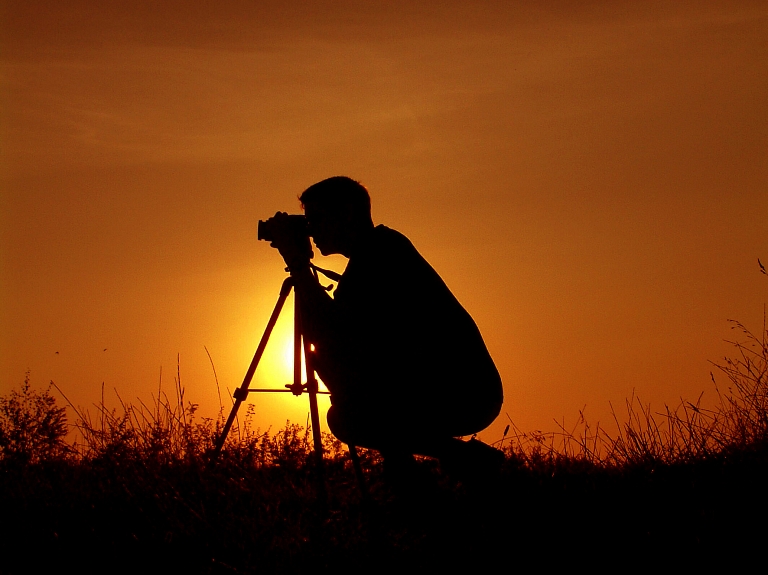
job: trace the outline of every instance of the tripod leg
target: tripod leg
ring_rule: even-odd
[[[318,385],[312,362],[311,344],[303,337],[302,320],[298,299],[296,298],[294,331],[295,335],[295,354],[294,361],[295,377],[301,378],[301,353],[303,344],[307,382],[306,390],[309,395],[310,413],[314,447],[315,463],[315,470],[318,493],[318,503],[324,511],[327,511],[327,494],[325,482],[325,473],[323,455],[322,437],[320,429],[320,422],[317,398]]]
[[[295,313],[295,325],[294,329],[295,337],[295,377],[301,378],[301,358],[300,356],[303,343],[305,363],[307,381],[306,390],[309,395],[311,423],[312,427],[314,447],[319,464],[322,465],[323,450],[320,426],[319,409],[317,401],[318,384],[312,363],[312,358],[310,344],[303,338],[302,323],[299,307],[297,305]]]
[[[225,441],[239,409],[241,403],[247,398],[249,386],[265,349],[272,331],[287,298],[293,286],[291,277],[285,279],[280,290],[280,294],[253,358],[241,385],[233,394],[235,399],[232,409],[219,437],[217,440],[213,456],[214,460],[218,458]]]

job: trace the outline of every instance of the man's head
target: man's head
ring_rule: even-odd
[[[373,227],[371,212],[370,196],[363,185],[349,177],[337,176],[320,181],[306,189],[299,198],[305,211],[311,236],[320,252],[324,255],[340,253],[348,257],[359,239]]]

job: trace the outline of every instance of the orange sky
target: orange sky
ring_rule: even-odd
[[[238,387],[272,308],[284,273],[278,254],[256,238],[256,222],[279,210],[298,211],[297,194],[313,182],[338,173],[359,179],[371,189],[374,220],[404,232],[436,268],[479,325],[505,382],[503,416],[481,437],[498,440],[509,417],[524,430],[555,428],[553,418],[573,422],[584,404],[588,418],[609,422],[609,402],[619,406],[633,392],[656,406],[712,392],[709,362],[728,353],[729,317],[760,331],[768,289],[756,260],[768,261],[768,9],[764,2],[558,2],[336,2],[309,6],[304,2],[8,2],[0,2],[0,234],[0,394],[21,383],[28,368],[34,385],[55,380],[79,406],[99,401],[103,381],[109,402],[116,403],[113,387],[127,400],[156,393],[162,367],[164,390],[172,390],[177,353],[186,394],[209,414],[219,406],[207,346],[223,387]],[[262,395],[255,398],[261,426],[306,421],[306,400]],[[282,386],[291,371],[280,368],[291,325],[280,326],[257,384]],[[343,270],[342,258],[320,263]]]

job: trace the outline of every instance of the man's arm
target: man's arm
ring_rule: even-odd
[[[334,337],[336,329],[335,324],[334,301],[322,286],[309,265],[313,254],[308,235],[295,234],[295,226],[283,225],[273,225],[272,230],[271,246],[278,249],[286,264],[294,281],[294,288],[302,318],[303,330],[308,341],[317,347],[329,341]],[[273,218],[277,224],[291,216],[279,211]]]
[[[286,264],[294,282],[294,288],[302,320],[303,333],[306,340],[315,347],[314,367],[325,383],[330,385],[339,378],[335,375],[340,368],[340,351],[343,347],[341,319],[336,302],[321,285],[310,265],[310,260],[313,254],[308,236],[296,234],[290,225],[274,225],[271,246],[278,249]],[[274,218],[278,222],[288,214],[278,212]]]
[[[294,287],[300,311],[304,336],[314,347],[312,354],[312,367],[317,373],[331,392],[336,393],[340,391],[345,379],[345,361],[342,319],[335,301],[320,284],[316,276],[308,265],[291,268],[291,275],[294,281]]]
[[[299,306],[304,334],[311,343],[322,347],[336,337],[338,320],[333,298],[329,294],[312,271],[307,260],[306,264],[288,266],[294,282],[294,287]]]

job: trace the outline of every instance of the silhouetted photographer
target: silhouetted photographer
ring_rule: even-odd
[[[477,441],[464,442],[454,438],[474,434],[486,428],[500,412],[503,396],[501,379],[474,321],[449,290],[445,283],[405,236],[382,225],[373,226],[369,193],[361,184],[347,177],[333,177],[310,186],[300,197],[306,216],[289,215],[281,212],[259,225],[259,238],[267,240],[280,251],[293,278],[305,337],[314,346],[313,367],[331,393],[332,404],[327,417],[330,429],[342,442],[379,450],[387,461],[411,459],[411,453],[436,457],[450,467],[474,466],[498,457],[497,451]],[[323,255],[340,254],[350,259],[332,298],[323,287],[309,264],[312,254],[309,237]]]

